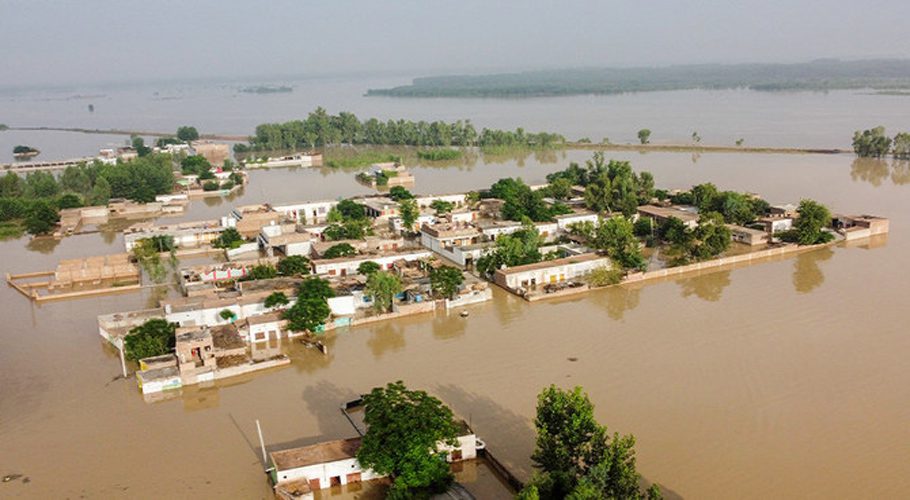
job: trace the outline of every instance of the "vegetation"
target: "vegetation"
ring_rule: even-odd
[[[782,234],[780,237],[786,241],[794,242],[800,245],[810,245],[831,242],[834,236],[823,229],[829,226],[831,222],[831,214],[827,207],[813,200],[805,199],[800,202],[797,211],[799,215],[794,224],[794,228]]]
[[[893,157],[900,159],[910,159],[910,133],[904,132],[896,134],[893,140]]]
[[[485,75],[449,75],[414,79],[412,84],[393,88],[368,90],[367,96],[422,97],[505,97],[510,98],[591,94],[607,94],[694,89],[724,89],[747,88],[759,91],[808,91],[867,88],[897,90],[910,88],[910,60],[872,60],[844,61],[825,59],[807,63],[785,64],[713,64],[679,65],[661,67],[566,69]]]
[[[374,389],[364,397],[364,420],[367,430],[357,454],[357,460],[363,467],[391,476],[392,485],[387,497],[391,499],[418,498],[445,491],[453,479],[445,454],[439,448],[440,443],[455,445],[458,434],[458,429],[451,410],[440,401],[423,391],[411,391],[400,381]]]
[[[372,118],[362,122],[353,114],[345,111],[333,116],[320,106],[304,120],[296,120],[283,123],[262,124],[256,127],[255,134],[250,140],[249,146],[241,146],[238,150],[295,150],[341,144],[433,146],[438,147],[463,146],[498,147],[549,147],[564,143],[565,139],[560,135],[548,133],[528,133],[520,128],[513,132],[509,131],[484,129],[479,134],[470,121],[457,121],[452,123],[399,120],[382,121]],[[348,166],[340,162],[333,164],[333,160],[328,160],[327,166]],[[377,162],[372,160],[364,164]]]
[[[347,243],[339,243],[329,248],[324,252],[322,257],[326,259],[332,259],[342,257],[352,256],[357,254],[357,250],[351,245]]]
[[[447,299],[453,299],[464,281],[464,277],[461,270],[451,266],[442,266],[431,269],[429,276],[432,290],[437,295]]]
[[[430,203],[430,208],[436,211],[436,215],[441,215],[452,212],[455,207],[455,203],[439,199],[437,199]]]
[[[177,129],[176,135],[179,140],[186,142],[195,141],[199,139],[199,134],[196,128],[191,126],[182,126]]]
[[[185,175],[194,175],[199,176],[202,180],[214,178],[214,175],[210,173],[212,166],[206,158],[200,155],[192,155],[186,157],[181,160],[181,172]]]
[[[379,312],[387,312],[391,309],[395,295],[402,291],[402,285],[400,279],[395,275],[385,271],[377,271],[369,274],[364,292],[372,298],[374,308]]]
[[[130,140],[130,144],[140,158],[145,157],[152,153],[151,148],[146,145],[143,138],[135,135],[133,135]]]
[[[173,268],[177,263],[175,251],[177,247],[172,236],[160,235],[138,240],[132,250],[132,255],[153,281],[160,284],[167,276],[167,271],[161,260],[161,254],[166,252],[170,253],[171,258],[170,262]]]
[[[640,129],[637,134],[638,137],[641,144],[645,145],[650,143],[651,130],[647,129]]]
[[[299,276],[308,275],[310,272],[310,260],[302,255],[294,255],[292,256],[287,256],[279,261],[276,267],[277,273],[282,276]]]
[[[444,149],[439,149],[421,150],[416,153],[419,159],[430,161],[449,161],[459,159],[463,157],[463,152],[456,149],[442,148]]]
[[[660,227],[658,232],[662,240],[670,246],[668,253],[672,258],[672,263],[676,265],[684,264],[694,261],[702,261],[716,257],[728,249],[731,243],[731,230],[726,226],[722,215],[716,212],[704,212],[699,218],[698,225],[694,228],[690,228],[677,218],[670,218]]]
[[[414,225],[420,214],[419,208],[415,200],[411,199],[407,199],[399,202],[399,213],[403,227],[405,232],[412,232]]]
[[[394,201],[402,202],[401,201],[414,198],[414,195],[408,190],[402,186],[394,186],[389,189],[388,197]]]
[[[310,277],[299,285],[295,304],[283,313],[283,318],[288,321],[288,327],[291,331],[302,332],[306,331],[314,332],[322,325],[331,314],[331,310],[326,302],[328,298],[334,297],[334,292],[331,288],[328,281],[317,277]]]
[[[544,194],[543,190],[533,191],[521,178],[505,178],[498,181],[492,185],[489,191],[489,195],[504,201],[501,214],[504,219],[516,221],[527,219],[536,222],[551,221],[554,216],[570,212],[569,208],[561,204],[548,205],[543,201]]]
[[[16,145],[13,149],[13,154],[22,156],[29,155],[36,155],[40,152],[37,149],[30,146],[22,145]]]
[[[235,249],[240,247],[243,243],[244,239],[237,229],[230,227],[223,230],[219,236],[212,241],[212,246],[216,248],[229,249]]]
[[[232,311],[229,309],[224,309],[219,312],[219,316],[222,320],[227,321],[234,321],[236,318],[236,314]]]
[[[623,270],[646,270],[646,262],[641,254],[639,241],[635,236],[632,223],[625,216],[615,216],[602,221],[593,231],[593,238],[589,239],[589,243],[595,248],[605,251],[613,263],[618,264]]]
[[[479,258],[476,265],[479,272],[483,275],[489,277],[493,275],[497,269],[534,263],[541,261],[543,257],[539,250],[541,238],[536,228],[530,221],[526,220],[521,230],[505,235],[499,236],[493,249]]]
[[[257,280],[272,279],[278,277],[278,272],[276,268],[270,264],[258,264],[250,267],[246,275],[242,279],[242,281],[252,281]]]
[[[861,157],[874,157],[879,158],[888,154],[891,148],[892,139],[886,136],[884,127],[880,126],[872,129],[861,131],[855,131],[853,139],[853,147],[856,154]]]
[[[141,325],[131,329],[124,338],[125,358],[135,361],[149,357],[158,356],[169,353],[175,346],[176,341],[175,334],[177,324],[168,322],[164,319],[155,318],[148,320]]]
[[[624,274],[622,269],[605,266],[601,266],[591,271],[587,278],[587,282],[593,287],[600,287],[618,284],[621,282]]]
[[[564,194],[565,186],[578,185],[585,187],[585,203],[588,208],[598,213],[619,211],[628,217],[633,215],[640,204],[648,203],[654,195],[654,180],[652,175],[646,171],[636,174],[628,161],[611,160],[607,163],[602,152],[596,152],[583,168],[573,161],[566,170],[547,175],[547,181],[552,184],[560,182],[559,194]]]
[[[377,163],[400,162],[402,158],[398,155],[369,150],[365,150],[353,154],[341,156],[330,157],[326,159],[325,165],[331,168],[353,168],[369,166]]]
[[[659,488],[655,485],[644,492],[639,489],[640,475],[637,471],[634,448],[635,440],[631,435],[608,434],[606,427],[597,422],[594,416],[594,406],[580,387],[565,391],[552,385],[543,390],[538,397],[535,425],[537,432],[536,448],[532,456],[533,463],[540,471],[531,481],[519,498],[571,499],[656,499],[662,497]]]
[[[46,200],[40,199],[31,204],[27,211],[27,216],[24,222],[24,225],[27,232],[34,235],[41,235],[50,233],[56,226],[60,219],[58,211]]]
[[[358,273],[368,276],[372,274],[381,270],[381,265],[373,261],[365,261],[358,266]]]
[[[289,304],[289,300],[287,296],[282,292],[274,292],[265,298],[264,305],[268,309],[276,308],[280,308],[285,306]]]

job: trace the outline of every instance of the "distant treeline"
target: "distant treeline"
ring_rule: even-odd
[[[762,91],[811,91],[866,88],[894,90],[910,88],[910,59],[844,61],[825,59],[807,63],[787,64],[738,64],[730,65],[714,64],[627,68],[600,68],[538,71],[474,76],[456,75],[416,78],[411,85],[382,89],[369,89],[367,96],[422,97],[522,97],[662,91],[693,89],[721,89],[746,88]]]
[[[448,146],[513,147],[548,147],[565,143],[565,138],[558,134],[544,132],[529,133],[520,128],[513,131],[498,130],[485,128],[478,132],[469,120],[460,120],[450,123],[439,121],[428,122],[424,121],[396,120],[381,121],[373,117],[361,122],[353,113],[341,112],[337,115],[330,115],[321,107],[310,113],[305,120],[295,120],[283,123],[271,123],[258,125],[248,144],[237,144],[234,149],[238,152],[305,149],[340,144],[429,146],[442,147]]]

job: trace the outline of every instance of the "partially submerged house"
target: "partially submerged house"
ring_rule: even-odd
[[[663,223],[672,218],[678,219],[687,227],[693,228],[698,225],[699,214],[694,210],[688,210],[681,207],[673,206],[668,207],[653,205],[644,205],[637,208],[637,214],[641,217],[647,217],[651,219],[658,225]]]
[[[284,498],[311,498],[306,495],[322,489],[385,477],[370,469],[362,467],[355,457],[361,445],[362,437],[337,440],[269,453],[270,477],[278,494],[290,491],[296,492],[297,497],[288,496]],[[452,462],[475,459],[478,451],[484,446],[467,424],[461,421],[461,434],[457,437],[457,446],[450,446],[440,443],[439,450],[445,452],[447,461]]]
[[[835,215],[832,219],[832,226],[842,234],[847,241],[854,240],[889,233],[889,220],[883,217],[872,215]]]
[[[578,279],[600,267],[607,267],[611,265],[609,258],[593,253],[579,255],[496,270],[494,274],[494,282],[498,285],[514,292],[523,292],[540,285],[557,284]]]

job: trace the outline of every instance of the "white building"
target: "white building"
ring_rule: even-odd
[[[294,482],[301,486],[305,484],[311,492],[337,486],[385,477],[369,469],[364,469],[356,459],[356,454],[361,445],[361,437],[326,442],[314,445],[273,452],[269,454],[272,469],[270,473],[273,482],[278,490],[285,484]],[[476,458],[478,449],[484,446],[466,425],[462,425],[465,433],[457,438],[458,446],[450,447],[440,443],[439,450],[447,453],[447,461],[454,462]]]
[[[590,222],[596,226],[599,222],[599,215],[590,211],[578,211],[569,214],[559,215],[554,217],[560,231],[564,232],[568,232],[573,224],[576,224],[586,222]]]
[[[527,289],[540,285],[560,283],[581,277],[600,267],[611,265],[609,258],[592,253],[577,255],[549,261],[544,261],[536,263],[497,270],[494,275],[494,283],[511,290]]]
[[[328,214],[331,209],[339,203],[334,200],[327,200],[325,201],[316,201],[273,206],[274,210],[302,224],[319,224],[325,222]]]
[[[362,263],[370,261],[375,262],[384,270],[391,269],[394,262],[398,260],[404,260],[409,262],[431,258],[433,253],[424,249],[419,249],[404,252],[376,255],[364,254],[347,257],[343,257],[332,259],[323,259],[313,260],[313,265],[314,273],[318,275],[339,276],[344,276],[357,273],[358,268]]]

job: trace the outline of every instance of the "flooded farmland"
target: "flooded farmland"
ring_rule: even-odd
[[[268,498],[270,493],[260,462],[255,420],[260,419],[268,446],[277,448],[351,436],[352,430],[338,410],[339,403],[396,378],[433,392],[469,422],[494,453],[523,477],[530,476],[535,396],[545,384],[583,385],[597,406],[597,417],[612,430],[636,435],[639,470],[672,497],[711,498],[836,497],[840,498],[897,497],[910,486],[910,335],[905,316],[910,278],[910,167],[902,162],[857,161],[850,155],[808,155],[613,153],[607,157],[631,160],[635,169],[654,172],[658,187],[673,188],[709,181],[721,188],[758,192],[772,202],[794,202],[808,196],[844,213],[863,212],[891,217],[891,235],[856,246],[839,246],[761,264],[646,285],[618,287],[568,299],[532,305],[497,289],[493,301],[472,308],[468,318],[440,313],[339,331],[328,339],[329,357],[288,343],[292,366],[206,388],[185,390],[179,398],[152,404],[144,402],[133,380],[119,380],[119,359],[97,334],[96,315],[149,306],[153,292],[34,305],[7,286],[0,290],[3,325],[0,330],[0,474],[23,474],[23,478],[0,485],[1,497],[212,497]],[[313,169],[256,171],[244,193],[233,200],[194,202],[184,220],[219,217],[238,204],[331,198],[367,192],[348,172]],[[590,152],[570,151],[551,158],[525,158],[447,168],[414,166],[415,192],[435,193],[482,188],[505,176],[520,176],[530,183],[543,182],[545,174],[590,157]],[[0,242],[2,272],[24,272],[53,268],[59,259],[122,251],[121,236],[101,233],[73,237],[57,242],[30,243],[25,239]],[[480,481],[470,486],[479,498],[496,498]]]

